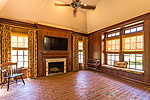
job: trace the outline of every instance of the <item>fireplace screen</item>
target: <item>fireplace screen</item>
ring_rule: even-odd
[[[64,72],[64,62],[49,62],[48,65],[48,74],[55,73]]]

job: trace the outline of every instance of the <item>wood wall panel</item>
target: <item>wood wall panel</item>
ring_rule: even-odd
[[[38,25],[37,23],[38,31],[39,29],[38,36],[38,76],[45,76],[46,74],[46,58],[66,58],[67,60],[67,70],[68,72],[71,71],[71,57],[72,51],[71,44],[72,40],[71,38],[72,32],[67,30],[55,28],[42,25]],[[55,37],[68,38],[68,51],[52,51],[44,50],[44,36],[50,36]]]
[[[101,41],[100,43],[101,39],[100,33],[96,33],[98,32],[94,33],[90,35],[89,36],[89,58],[92,59],[100,59],[101,51]]]
[[[145,80],[146,82],[150,82],[150,17],[148,20],[147,18],[144,22],[144,69],[146,77]]]

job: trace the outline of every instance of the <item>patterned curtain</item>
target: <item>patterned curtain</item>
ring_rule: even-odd
[[[2,49],[1,49],[2,63],[9,62],[11,61],[11,31],[10,27],[8,27],[4,25],[2,25],[1,28],[1,33],[0,31],[1,35],[1,42],[2,40],[1,45]]]
[[[78,43],[79,41],[83,41],[83,69],[87,69],[88,55],[88,37],[84,36],[81,36],[73,34],[73,71],[78,71],[79,70],[78,55]]]
[[[78,45],[79,37],[75,35],[73,35],[73,71],[78,71],[79,69],[78,56]]]
[[[2,61],[1,57],[3,56],[1,56],[2,52],[2,32],[0,27],[0,63],[1,65]]]
[[[31,78],[36,78],[37,76],[37,35],[35,30],[31,30],[29,31],[28,32],[28,59],[29,57],[28,61],[29,59],[28,64],[28,74],[30,75],[27,75]]]
[[[88,37],[83,37],[83,65],[84,69],[87,69],[88,65],[87,66],[88,60]]]

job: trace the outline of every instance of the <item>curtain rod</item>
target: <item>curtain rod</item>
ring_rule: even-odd
[[[5,25],[9,26],[13,28],[13,27],[16,28],[24,29],[29,30],[34,30],[38,31],[38,29],[31,28],[19,26],[12,25],[8,24],[0,23],[1,25]]]

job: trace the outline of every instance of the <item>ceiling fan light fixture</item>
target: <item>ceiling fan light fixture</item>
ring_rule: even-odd
[[[87,6],[87,4],[84,4],[84,6]]]
[[[74,0],[71,4],[72,7],[76,9],[80,7],[81,7],[81,1],[77,2],[75,1]]]

